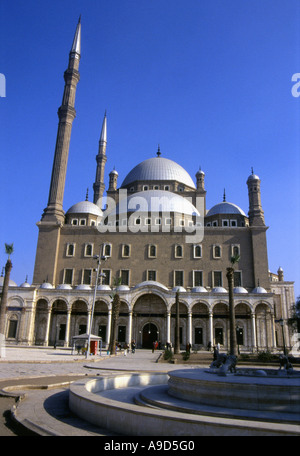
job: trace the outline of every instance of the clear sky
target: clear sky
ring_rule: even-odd
[[[155,155],[159,143],[163,156],[179,163],[194,177],[199,167],[204,171],[208,208],[222,201],[224,187],[228,201],[236,204],[248,213],[248,195],[246,183],[252,166],[261,179],[262,203],[266,220],[270,270],[275,273],[281,265],[286,280],[295,281],[295,296],[300,295],[299,244],[299,193],[300,162],[299,158],[300,98],[292,96],[292,75],[300,72],[300,2],[296,0],[85,0],[41,1],[2,0],[0,7],[0,71],[6,78],[6,97],[0,98],[0,148],[1,152],[0,179],[1,222],[0,227],[0,266],[5,264],[4,242],[14,243],[12,279],[19,284],[25,280],[32,281],[38,231],[37,224],[47,203],[58,121],[57,110],[61,103],[64,85],[63,74],[67,67],[69,53],[79,15],[82,15],[82,54],[75,106],[77,114],[73,124],[64,201],[65,210],[75,203],[84,200],[88,187],[91,201],[96,168],[95,160],[103,117],[107,109],[108,135],[106,175],[115,167],[119,174],[119,185],[136,164]]]

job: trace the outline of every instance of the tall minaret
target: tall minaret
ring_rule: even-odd
[[[94,198],[93,202],[101,208],[102,208],[102,199],[105,187],[104,180],[104,176],[105,166],[107,159],[106,153],[107,139],[107,120],[106,113],[105,111],[99,143],[98,155],[96,157],[97,166],[96,173],[95,183],[93,184],[94,194]]]
[[[61,106],[58,110],[59,121],[51,181],[47,208],[44,211],[42,218],[43,221],[55,221],[60,223],[64,221],[63,201],[69,149],[72,126],[73,121],[77,113],[74,108],[75,102],[76,87],[80,77],[78,70],[79,66],[81,47],[81,19],[79,18],[71,50],[69,56],[69,62],[68,67],[64,74],[65,84],[62,102]]]

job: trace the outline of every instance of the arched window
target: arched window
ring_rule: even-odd
[[[202,250],[201,245],[194,245],[194,258],[201,258],[202,256]]]
[[[183,249],[181,245],[176,245],[175,248],[175,257],[182,257],[183,255]]]
[[[221,247],[219,245],[215,245],[214,248],[214,258],[221,258]]]
[[[85,249],[85,256],[92,256],[93,251],[93,247],[92,244],[86,244]]]
[[[108,257],[112,256],[111,255],[111,244],[105,244],[104,249],[104,255]]]
[[[156,245],[150,245],[149,248],[148,253],[150,258],[156,257],[157,251]]]
[[[130,255],[130,246],[126,244],[124,245],[123,246],[123,257],[129,257]]]

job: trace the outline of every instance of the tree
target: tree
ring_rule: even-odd
[[[230,352],[229,350],[230,355],[237,356],[237,348],[236,325],[235,321],[234,298],[233,292],[234,282],[234,265],[239,262],[240,258],[239,254],[231,257],[231,267],[227,268],[227,272],[226,276],[228,281],[229,299],[229,307],[230,329]]]
[[[8,259],[5,266],[5,273],[3,285],[2,290],[1,298],[0,319],[0,334],[4,334],[5,332],[6,309],[7,303],[8,290],[10,277],[10,273],[12,268],[12,263],[10,259],[10,257],[12,254],[14,250],[13,248],[13,244],[6,244],[5,242],[5,252],[8,256]]]

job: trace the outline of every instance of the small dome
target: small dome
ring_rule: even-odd
[[[54,288],[53,285],[47,282],[43,282],[45,283],[41,284],[40,289],[52,289]]]
[[[118,176],[118,172],[114,169],[110,172],[110,174],[114,174]]]
[[[154,281],[148,280],[150,281],[145,281],[140,283],[135,286],[135,290],[137,288],[141,288],[147,286],[155,286],[165,289],[163,290],[168,290],[168,288],[162,284],[156,281]]]
[[[268,292],[262,287],[259,286],[257,287],[252,290],[252,293],[259,294],[263,294]]]
[[[222,287],[216,287],[212,289],[212,292],[215,293],[227,293],[226,289]]]
[[[20,287],[23,288],[28,288],[32,286],[27,282],[25,282],[21,284]]]
[[[232,215],[238,214],[243,216],[247,216],[246,215],[242,209],[236,205],[232,203],[227,202],[223,202],[217,204],[210,209],[206,215],[208,217],[213,215],[222,214],[234,214]]]
[[[111,289],[109,285],[107,285],[101,284],[103,285],[99,285],[97,288],[97,291],[111,291]]]
[[[91,286],[85,284],[81,284],[77,286],[74,288],[77,290],[91,290]]]
[[[102,211],[98,206],[91,202],[87,201],[84,201],[77,203],[70,208],[67,212],[66,215],[73,214],[88,214],[95,215],[101,217],[103,215]]]
[[[126,285],[120,285],[116,287],[117,291],[127,291],[131,289]]]
[[[71,285],[67,284],[61,284],[57,286],[57,289],[70,290],[72,289]]]
[[[201,293],[206,292],[207,294],[207,290],[204,287],[200,286],[196,286],[198,287],[193,287],[192,290],[193,293],[199,293],[199,292]]]
[[[186,292],[186,289],[184,287],[180,286],[177,286],[173,288],[172,291],[175,292]]]
[[[253,180],[260,180],[259,176],[255,174],[252,174],[248,177],[247,182]]]
[[[9,280],[9,287],[17,287],[17,285],[13,280]],[[2,287],[4,282],[4,277],[0,277],[0,287]]]
[[[242,287],[236,287],[233,289],[234,293],[244,294],[248,293],[246,289]]]
[[[136,181],[176,181],[194,189],[195,189],[195,185],[191,177],[184,168],[175,162],[169,159],[162,157],[158,156],[146,160],[142,162],[133,168],[128,174],[122,183],[122,187],[126,186]]]

